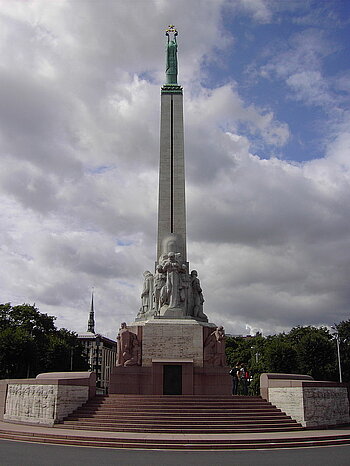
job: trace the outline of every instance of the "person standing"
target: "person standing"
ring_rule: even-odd
[[[243,395],[248,395],[248,385],[249,373],[244,363],[242,363],[240,367],[239,374],[239,380],[241,384],[242,392]]]
[[[240,368],[240,363],[237,362],[234,368],[233,366],[230,371],[230,374],[232,378],[232,395],[237,395],[238,393],[239,376]]]

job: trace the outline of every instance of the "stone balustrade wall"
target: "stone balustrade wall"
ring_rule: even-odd
[[[90,372],[74,373],[57,373],[41,374],[35,379],[9,380],[4,380],[0,381],[0,419],[10,422],[14,422],[47,425],[51,426],[60,421],[69,414],[82,405],[91,397],[95,395],[95,374]]]
[[[348,391],[345,385],[333,382],[314,381],[310,376],[279,374],[261,374],[261,388],[262,396],[274,405],[293,418],[303,426],[309,428],[315,428],[333,426],[350,423],[349,408]]]

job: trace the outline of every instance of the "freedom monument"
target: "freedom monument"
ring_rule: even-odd
[[[186,219],[182,88],[177,82],[177,30],[171,25],[166,32],[166,82],[161,89],[160,166],[159,175],[158,236],[154,273],[145,270],[140,308],[131,324],[121,323],[117,341],[118,350],[116,366],[112,368],[108,395],[96,397],[96,372],[63,372],[38,374],[35,379],[5,379],[0,381],[0,422],[57,426],[56,431],[25,432],[9,434],[6,429],[0,435],[7,438],[38,440],[87,445],[106,446],[105,439],[90,432],[87,440],[76,431],[105,431],[108,447],[133,446],[137,448],[179,448],[182,442],[194,448],[236,448],[252,448],[252,439],[237,441],[237,433],[259,432],[254,448],[276,448],[276,438],[269,438],[276,431],[281,442],[281,432],[294,432],[302,429],[344,425],[350,423],[348,393],[346,384],[313,380],[309,375],[265,373],[260,376],[261,397],[231,396],[231,379],[225,358],[225,336],[223,328],[209,322],[203,309],[204,299],[197,271],[190,270],[186,249]],[[198,433],[234,434],[226,439],[199,438]],[[135,433],[154,433],[152,440],[131,437]],[[89,331],[93,335],[93,314],[89,320]],[[99,352],[93,347],[98,368]],[[319,439],[328,439],[316,433],[313,438]],[[294,446],[300,446],[300,439],[295,438]],[[265,441],[261,436],[262,431],[268,433]],[[59,428],[67,429],[61,435],[57,432]],[[181,434],[181,438],[174,439],[174,434]],[[68,429],[72,429],[72,436],[67,435]],[[350,435],[342,443],[349,443]],[[126,441],[126,432],[132,433]],[[292,445],[288,436],[287,447]]]
[[[170,26],[166,31],[166,82],[161,89],[161,110],[157,252],[154,273],[145,270],[140,310],[132,324],[122,323],[118,337],[118,349],[117,366],[112,372],[110,384],[110,393],[158,394],[230,394],[231,381],[225,359],[225,337],[223,328],[208,322],[208,318],[203,310],[204,299],[200,281],[196,270],[191,271],[187,259],[186,226],[185,174],[183,107],[183,89],[178,83],[177,37],[178,33],[174,26]]]

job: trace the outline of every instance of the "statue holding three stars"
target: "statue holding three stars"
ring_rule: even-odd
[[[178,32],[173,25],[170,25],[166,31],[166,35],[168,39],[167,45],[166,64],[166,74],[167,84],[177,84],[177,44],[176,37],[178,34]],[[172,34],[172,39],[171,37]]]

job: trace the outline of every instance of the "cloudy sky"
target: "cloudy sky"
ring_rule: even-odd
[[[164,83],[165,27],[174,23],[179,31],[179,80],[184,89],[188,238],[188,257],[192,268],[198,269],[205,297],[205,312],[214,323],[223,324],[228,333],[243,334],[260,330],[267,334],[289,329],[296,325],[330,325],[350,318],[350,97],[350,4],[348,0],[21,0],[0,0],[0,155],[1,257],[0,302],[36,304],[40,311],[57,316],[57,326],[86,332],[91,290],[95,286],[96,331],[114,338],[121,321],[132,322],[139,308],[143,272],[154,267],[156,246],[157,198],[159,147],[160,86]]]

